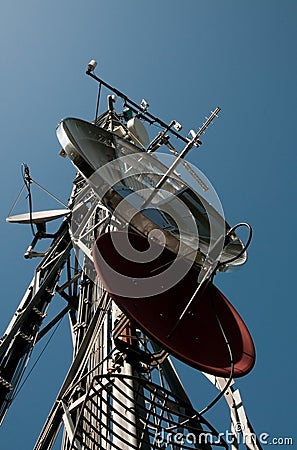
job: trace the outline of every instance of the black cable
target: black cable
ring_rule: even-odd
[[[228,239],[231,234],[238,228],[243,226],[247,228],[248,228],[249,232],[248,238],[246,243],[243,248],[239,253],[239,254],[234,257],[229,259],[229,260],[223,262],[219,262],[217,268],[221,266],[229,264],[240,258],[247,250],[250,244],[252,237],[252,228],[250,224],[249,223],[241,222],[243,223],[239,223],[231,228],[230,229],[226,235],[226,239]],[[228,244],[228,243],[224,245],[225,248]]]
[[[22,174],[25,186],[27,190],[28,194],[27,199],[28,197],[29,209],[29,217],[31,229],[33,236],[35,237],[36,235],[33,224],[33,215],[32,217],[33,211],[33,205],[31,189],[31,184],[33,181],[30,176],[29,167],[25,164],[23,163],[22,167],[23,169]]]
[[[230,369],[231,367],[229,378],[223,390],[207,405],[204,409],[199,412],[199,416],[198,417],[203,415],[208,411],[218,402],[228,389],[230,386],[233,380],[234,376],[234,360],[232,350],[222,324],[220,320],[217,312],[215,308],[214,300],[212,298],[212,305],[215,313],[216,319],[218,323],[224,339],[229,353],[230,359]],[[215,275],[215,273],[213,273],[210,280],[212,282]]]
[[[110,358],[113,353],[117,350],[115,346],[114,348],[110,349],[112,350],[106,355],[106,357],[102,360],[86,373],[77,381],[72,385],[69,386],[64,395],[65,395],[66,398],[68,394],[71,391],[84,380],[97,369],[106,361]]]
[[[179,426],[185,425],[189,420],[197,418],[198,420],[202,418],[202,416],[212,408],[223,396],[226,392],[230,386],[233,380],[234,376],[234,363],[232,350],[222,324],[216,311],[213,299],[212,298],[212,303],[217,321],[225,341],[230,357],[230,369],[231,367],[229,378],[223,390],[201,411],[189,418],[179,424]],[[222,438],[221,445],[225,446]],[[214,277],[212,273],[211,282]],[[228,448],[227,443],[225,448]],[[168,428],[173,429],[174,427]]]
[[[218,323],[226,344],[230,357],[230,365],[231,369],[230,373],[229,378],[224,388],[205,408],[199,412],[200,416],[204,414],[212,408],[220,399],[226,392],[230,386],[233,380],[234,374],[234,363],[232,351],[231,347],[223,327],[218,315],[216,311],[215,312],[216,319]],[[252,228],[250,224],[246,223],[239,223],[233,227],[228,231],[227,236],[234,232],[235,230],[241,226],[246,226],[249,230],[249,235],[246,243],[244,247],[240,253],[235,257],[230,259],[230,260],[223,263],[219,263],[219,265],[227,264],[239,258],[247,249],[250,244],[252,237]],[[215,273],[212,273],[211,282],[214,277]],[[215,310],[215,306],[213,301],[213,306]]]
[[[42,350],[31,368],[25,378],[21,384],[17,386],[17,389],[11,400],[12,403],[18,395],[30,376],[41,358],[43,354],[46,350],[49,344],[61,323],[63,318],[61,318],[49,337]],[[32,346],[31,351],[32,353],[33,348]]]

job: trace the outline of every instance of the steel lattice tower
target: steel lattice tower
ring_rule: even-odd
[[[40,261],[28,288],[0,343],[0,412],[2,420],[12,400],[34,346],[65,314],[69,315],[73,347],[73,357],[71,365],[34,448],[36,450],[49,450],[53,448],[62,426],[64,431],[61,450],[117,450],[140,449],[144,450],[163,449],[197,449],[210,450],[214,448],[240,448],[240,442],[245,442],[246,448],[256,450],[261,448],[246,415],[239,392],[234,386],[234,382],[226,389],[227,379],[206,375],[209,379],[225,396],[230,409],[233,443],[226,442],[220,434],[193,406],[167,352],[149,338],[121,312],[104,288],[94,269],[92,249],[97,238],[104,233],[121,228],[122,224],[99,199],[79,173],[75,178],[67,211],[60,227],[54,235],[47,235],[45,228],[47,218],[35,223],[37,231],[33,241],[26,254],[26,258],[39,257]],[[65,308],[43,327],[43,322],[49,306],[57,293],[65,299]],[[52,240],[47,252],[37,253],[34,247],[44,238]],[[242,424],[241,434],[237,424]]]

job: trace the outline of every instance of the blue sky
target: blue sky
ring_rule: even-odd
[[[296,297],[294,293],[296,237],[296,144],[297,64],[296,53],[297,31],[297,3],[293,0],[264,0],[258,1],[212,0],[159,1],[113,0],[63,1],[11,0],[2,4],[0,22],[0,47],[1,61],[0,82],[1,154],[2,158],[0,224],[2,250],[0,316],[0,334],[4,331],[31,279],[36,261],[24,261],[23,254],[31,237],[30,228],[5,224],[5,218],[22,183],[20,167],[23,161],[30,166],[33,177],[66,203],[75,171],[69,161],[58,157],[59,146],[55,133],[55,126],[62,117],[71,116],[93,120],[97,88],[94,82],[84,75],[87,62],[94,57],[98,62],[97,74],[138,102],[145,96],[151,106],[151,112],[166,121],[177,120],[187,129],[198,128],[213,108],[218,105],[223,109],[219,117],[203,138],[203,146],[190,154],[189,159],[207,175],[218,192],[228,220],[232,225],[240,221],[252,223],[254,234],[247,265],[235,272],[216,276],[216,283],[237,308],[247,323],[255,341],[257,352],[256,366],[250,374],[238,382],[250,420],[258,433],[267,432],[273,437],[292,436],[297,443],[296,426]],[[65,320],[9,412],[0,432],[0,450],[28,450],[32,448],[64,375],[71,356],[70,339]],[[216,393],[206,382],[201,374],[178,363],[181,376],[196,408],[202,409]],[[227,411],[222,401],[206,416],[216,427],[226,429]],[[36,210],[53,206],[41,197],[36,196]],[[41,345],[33,355],[33,360],[41,350]]]

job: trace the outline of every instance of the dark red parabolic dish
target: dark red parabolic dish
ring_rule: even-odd
[[[198,273],[195,269],[191,268],[181,280],[169,288],[165,288],[161,278],[155,276],[164,272],[164,268],[168,268],[177,257],[164,247],[157,257],[147,262],[141,262],[141,255],[150,246],[156,247],[155,250],[160,250],[160,245],[137,234],[116,231],[103,234],[98,238],[93,249],[93,253],[95,269],[105,288],[122,311],[133,321],[138,325],[140,329],[170,353],[187,364],[199,370],[218,376],[227,377],[231,372],[231,358],[226,339],[230,345],[234,366],[234,377],[245,376],[252,368],[255,361],[255,348],[250,334],[245,324],[238,313],[222,293],[210,282],[196,295],[189,309],[182,319],[175,328],[177,321],[196,289]],[[129,254],[129,245],[124,244],[124,252],[118,250],[114,244],[114,240],[121,242],[127,240],[132,247]],[[176,270],[166,272],[165,277],[175,277]],[[134,248],[140,258],[135,258]]]

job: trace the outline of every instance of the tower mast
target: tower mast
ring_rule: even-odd
[[[68,314],[72,339],[72,362],[33,450],[51,450],[58,445],[64,450],[191,449],[210,450],[214,448],[239,449],[242,442],[248,450],[260,450],[261,446],[248,420],[232,376],[206,375],[220,391],[218,398],[225,395],[231,414],[231,443],[205,419],[204,411],[196,411],[173,364],[168,347],[162,345],[162,340],[153,339],[138,322],[122,311],[115,297],[95,270],[94,249],[102,236],[127,229],[124,214],[116,214],[116,206],[110,207],[106,193],[98,197],[96,178],[90,181],[79,172],[74,180],[71,196],[61,225],[53,236],[46,233],[46,222],[56,217],[51,213],[37,214],[32,212],[9,220],[29,223],[38,229],[26,254],[27,258],[39,257],[40,261],[28,288],[0,343],[0,418],[3,419],[16,393],[27,362],[36,343],[44,337],[64,315]],[[158,196],[158,188],[176,189],[185,196],[186,188],[178,179],[175,171],[178,163],[182,164],[205,191],[208,187],[204,181],[192,171],[183,159],[190,148],[201,145],[199,138],[211,121],[217,116],[219,109],[215,110],[198,131],[189,139],[179,134],[180,126],[175,120],[169,125],[147,112],[148,104],[143,100],[140,106],[93,74],[94,64],[90,62],[87,73],[102,85],[123,99],[126,109],[124,119],[113,111],[113,98],[109,96],[109,109],[90,127],[99,127],[103,134],[102,143],[107,146],[109,133],[120,137],[129,149],[134,142],[143,147],[144,132],[135,120],[132,128],[127,126],[128,114],[135,113],[137,118],[164,127],[163,131],[147,145],[146,154],[154,153],[158,147],[165,144],[177,159],[161,177],[154,172],[150,182],[157,182],[143,202],[143,209]],[[193,262],[201,269],[197,293],[204,295],[204,283],[219,266],[216,251],[222,239],[209,244],[210,251]],[[245,262],[245,249],[234,234],[235,228],[228,228],[222,250],[225,254],[224,264],[235,261]],[[55,295],[60,295],[65,301],[65,307],[46,325],[42,324]],[[66,141],[60,155],[65,156],[68,151],[75,164],[89,172],[91,163],[79,158]],[[170,333],[174,334],[186,315],[192,314],[196,293],[194,297],[187,302]],[[178,153],[169,141],[169,132],[185,144],[184,152]],[[52,239],[48,250],[42,253],[34,252],[40,239]],[[160,216],[147,215],[144,221],[133,221],[133,227],[147,225],[152,220],[160,220]],[[236,247],[241,248],[236,257],[229,258]],[[63,427],[62,443],[58,440]],[[133,187],[139,181],[132,177]],[[167,223],[163,230],[172,230]],[[169,245],[175,242],[170,234]],[[237,424],[242,424],[242,435]],[[140,234],[145,235],[145,226]]]

